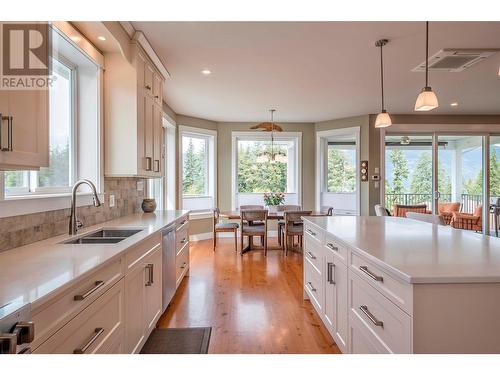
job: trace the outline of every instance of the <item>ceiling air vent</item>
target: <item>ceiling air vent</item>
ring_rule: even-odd
[[[429,70],[435,71],[456,72],[460,72],[486,59],[499,51],[499,49],[443,49],[429,58]],[[416,72],[425,72],[425,60],[411,71]]]

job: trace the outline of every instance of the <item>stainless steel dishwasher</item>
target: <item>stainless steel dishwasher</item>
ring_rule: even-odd
[[[163,311],[165,311],[174,296],[176,288],[176,250],[175,231],[176,227],[175,224],[170,225],[162,231],[162,282],[162,303]]]

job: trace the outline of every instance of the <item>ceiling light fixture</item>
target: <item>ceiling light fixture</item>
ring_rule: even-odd
[[[252,127],[250,129],[261,129],[265,131],[269,131],[271,134],[271,149],[262,151],[258,154],[256,159],[257,163],[276,163],[274,162],[286,163],[288,159],[285,151],[279,149],[275,151],[274,142],[274,132],[277,131],[281,132],[282,128],[278,125],[274,123],[274,115],[275,109],[269,110],[270,114],[270,122],[265,122]]]
[[[207,69],[205,69],[200,72],[205,75],[210,75],[211,73],[211,71]]]
[[[453,102],[449,105],[453,107],[454,107],[458,106],[458,102]]]
[[[431,90],[433,89],[429,86],[428,79],[429,70],[428,67],[428,58],[429,46],[428,48],[429,40],[429,23],[427,20],[426,25],[426,49],[425,72],[425,86],[417,98],[414,109],[416,111],[431,111],[439,106],[438,101],[436,94]]]
[[[107,39],[103,36],[99,36],[96,38],[102,41],[105,41]]]
[[[382,128],[387,127],[392,125],[392,121],[390,116],[387,112],[384,105],[384,85],[383,62],[383,47],[388,43],[388,39],[383,39],[376,41],[375,46],[380,48],[380,62],[381,84],[381,112],[377,116],[375,122],[375,128]]]

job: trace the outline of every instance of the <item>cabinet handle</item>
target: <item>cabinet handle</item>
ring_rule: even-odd
[[[95,328],[94,333],[94,334],[84,346],[83,344],[83,347],[75,349],[73,352],[73,354],[84,354],[89,348],[98,338],[104,331],[104,329],[99,327],[100,328]]]
[[[154,264],[148,264],[144,267],[148,270],[148,280],[145,285],[145,286],[149,286],[153,285],[154,278]]]
[[[147,90],[151,90],[151,86],[149,85],[145,85],[145,87]]]
[[[187,263],[185,261],[180,268],[182,269],[186,268]]]
[[[182,244],[186,243],[187,241],[188,240],[184,237],[180,242]]]
[[[328,262],[327,265],[327,280],[330,284],[335,285],[335,279],[333,271],[335,266],[334,263]]]
[[[103,281],[96,281],[95,284],[95,286],[85,293],[80,295],[75,295],[74,298],[75,301],[80,301],[85,299],[88,297],[104,285],[106,283]]]
[[[306,232],[313,236],[316,236],[316,233],[309,229],[307,229]]]
[[[159,96],[157,95],[153,96],[157,99],[159,99]]]
[[[337,252],[339,251],[339,249],[336,245],[335,247],[332,243],[327,243],[327,247]]]
[[[360,266],[359,269],[364,273],[374,280],[376,281],[383,282],[383,277],[381,276],[376,275],[369,270],[368,270],[367,266]]]
[[[154,160],[155,169],[153,170],[156,172],[160,172],[160,161],[158,160]]]
[[[13,143],[12,139],[13,127],[12,129],[13,117],[11,116],[3,116],[0,112],[0,151],[13,151]],[[3,120],[6,119],[7,121],[7,147],[3,147],[2,133],[2,128]]]
[[[368,319],[376,326],[384,327],[383,326],[383,322],[377,319],[368,309],[366,305],[363,305],[358,308],[368,317]]]
[[[308,283],[310,289],[312,292],[316,292],[316,288],[314,288],[311,282],[307,282],[307,285]]]
[[[146,157],[146,171],[151,171],[152,165],[151,167],[152,163],[152,158],[150,157]]]
[[[313,252],[307,251],[307,255],[312,259],[316,259],[316,256],[313,255],[315,254],[311,253]]]

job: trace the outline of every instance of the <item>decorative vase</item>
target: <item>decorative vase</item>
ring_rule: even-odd
[[[276,213],[277,211],[278,206],[274,205],[268,205],[268,212],[271,213]]]
[[[146,213],[154,212],[156,209],[157,205],[155,199],[146,198],[144,199],[143,200],[141,206],[142,210]]]

